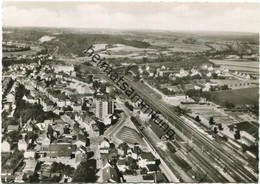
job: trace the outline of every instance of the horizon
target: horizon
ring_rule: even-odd
[[[201,31],[226,32],[259,33],[260,29],[260,3],[249,3],[245,4],[239,3],[191,3],[169,2],[158,3],[156,2],[115,2],[110,3],[104,2],[73,2],[69,1],[63,2],[23,2],[5,1],[3,4],[3,26],[14,27],[47,27],[64,28],[87,29],[104,29],[127,30],[141,30],[176,31]]]
[[[177,30],[156,29],[143,29],[125,28],[106,28],[84,27],[58,27],[40,26],[4,26],[3,24],[2,28],[4,29],[21,28],[21,29],[26,28],[48,29],[72,29],[76,31],[77,30],[82,30],[83,33],[85,29],[86,31],[91,30],[96,30],[103,31],[101,30],[116,31],[120,31],[125,32],[123,31],[138,32],[161,32],[180,33],[219,33],[226,34],[224,33],[243,34],[255,34],[259,35],[260,32],[241,31],[234,31],[216,30],[181,30],[175,29]]]

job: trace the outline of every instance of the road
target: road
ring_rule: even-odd
[[[244,164],[235,158],[235,156],[225,151],[222,146],[213,142],[200,132],[196,131],[196,129],[180,118],[172,111],[170,110],[163,104],[156,99],[152,98],[149,94],[143,92],[141,88],[133,81],[126,77],[126,80],[128,83],[146,102],[148,104],[155,110],[157,110],[169,121],[171,126],[176,130],[180,130],[186,137],[190,137],[192,135],[192,139],[193,143],[199,151],[203,146],[206,151],[204,152],[203,157],[207,158],[208,160],[216,162],[220,164],[227,168],[229,173],[235,181],[240,182],[256,182],[257,179],[251,172],[244,168]],[[215,182],[225,182],[226,180],[217,171],[216,173],[216,168],[212,167],[210,168],[211,177],[215,178]],[[211,164],[204,163],[208,166]],[[199,153],[195,156],[198,157]],[[184,135],[179,135],[182,136]]]

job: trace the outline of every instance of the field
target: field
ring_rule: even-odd
[[[231,60],[211,60],[209,61],[217,65],[224,66],[229,69],[231,70],[244,71],[254,72],[258,73],[259,69],[259,62],[255,62],[246,60],[239,60],[235,61]]]
[[[137,131],[131,128],[125,126],[118,132],[117,136],[119,139],[129,144],[133,144],[138,143],[141,145],[144,145],[145,144],[140,135]]]
[[[226,91],[212,92],[211,94],[216,98],[213,98],[213,101],[218,104],[220,105],[224,105],[226,101],[237,105],[248,104],[258,104],[259,93],[258,88],[247,88],[245,89],[241,89]]]

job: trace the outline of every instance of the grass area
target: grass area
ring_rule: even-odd
[[[257,87],[254,88],[250,88],[233,90],[223,91],[213,92],[211,93],[214,102],[220,105],[224,105],[226,101],[234,104],[236,105],[249,104],[258,104],[259,92]]]
[[[118,138],[127,143],[132,144],[138,143],[142,145],[144,145],[144,143],[140,135],[137,131],[131,128],[125,126],[118,132],[117,136]]]

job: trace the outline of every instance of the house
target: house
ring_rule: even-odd
[[[181,68],[179,73],[175,74],[175,76],[180,78],[185,77],[189,75],[189,72],[185,70],[182,68]]]
[[[200,90],[202,88],[199,86],[195,85],[194,88],[196,90]]]
[[[77,150],[75,154],[75,162],[78,163],[79,163],[84,159],[85,153],[81,152],[83,151]]]
[[[34,98],[30,95],[24,95],[22,99],[26,101],[27,101],[27,102],[32,104],[37,103],[37,99]]]
[[[154,155],[150,152],[143,152],[139,157],[140,160],[138,160],[138,164],[140,168],[147,168],[147,165],[150,164],[155,164],[156,157],[155,159]]]
[[[206,69],[209,71],[213,71],[215,69],[211,66],[210,66]]]
[[[52,162],[44,162],[42,166],[41,164],[40,173],[40,179],[43,180],[47,178],[50,178],[51,174],[51,166]]]
[[[211,85],[208,83],[206,83],[202,90],[204,92],[212,90],[211,89]]]
[[[212,73],[210,72],[209,72],[205,75],[210,78],[211,76],[212,78]]]
[[[186,91],[190,90],[194,90],[195,89],[193,84],[186,84],[185,83],[184,88]]]
[[[80,124],[84,124],[82,125],[86,124],[90,124],[92,120],[89,116],[89,114],[87,113],[75,113],[75,121],[76,121]]]
[[[69,74],[70,75],[73,71],[74,73],[75,69],[73,65],[54,65],[53,68],[55,73],[63,72]]]
[[[92,128],[92,132],[94,136],[100,136],[100,130],[98,124],[94,123],[96,124],[92,124],[91,126]]]
[[[155,175],[154,177],[155,173],[149,173],[151,174],[147,174],[142,176],[144,181],[146,182],[153,183],[155,182]]]
[[[158,165],[152,164],[147,164],[146,167],[148,169],[148,173],[152,173],[159,170],[159,169]]]
[[[37,123],[36,120],[33,120],[29,119],[23,127],[23,130],[28,132],[32,132],[33,130],[33,129],[32,125]]]
[[[25,166],[23,170],[23,174],[24,173],[28,175],[33,175],[34,174],[37,163],[37,161],[33,159],[25,159]]]
[[[16,172],[16,174],[14,182],[17,183],[24,183],[24,182],[23,178],[25,174],[22,172]]]
[[[157,171],[156,173],[154,172],[155,173],[151,173],[144,175],[143,176],[143,180],[145,180],[145,182],[156,183],[167,183],[169,182],[165,176],[161,171]]]
[[[122,172],[124,172],[129,169],[129,165],[128,167],[126,159],[119,159],[117,162],[118,169]]]
[[[251,142],[251,144],[256,142],[259,134],[258,129],[259,129],[259,125],[257,123],[253,122],[239,122],[241,123],[237,123],[236,126],[237,128],[240,132],[241,137],[242,141],[243,141],[249,145]]]
[[[111,118],[111,116],[109,115],[105,117],[104,116],[103,122],[106,126],[110,125],[112,121]]]
[[[109,153],[109,149],[111,148],[100,148],[99,150],[100,154],[108,154]]]
[[[199,73],[196,69],[192,68],[191,71],[191,76],[200,75],[201,77],[201,73]]]
[[[13,170],[15,169],[9,168],[1,168],[1,179],[2,181],[7,183],[8,182],[13,180],[14,179]],[[9,164],[8,162],[7,164]]]
[[[180,88],[181,87],[177,85],[175,86],[168,86],[167,89],[171,92],[175,93],[176,94],[182,94],[183,92],[184,91]]]
[[[105,182],[112,183],[119,183],[121,182],[119,170],[117,169],[113,166],[111,166],[108,162],[102,169],[102,175],[104,184]]]
[[[229,80],[227,79],[221,80],[215,79],[217,80],[210,80],[215,83],[217,84],[215,85],[222,86],[226,86],[230,89],[237,89],[246,88],[253,87],[254,85],[250,83],[251,82],[244,80],[246,81],[238,80]]]
[[[24,158],[27,159],[31,159],[35,158],[35,151],[25,151],[24,154]]]
[[[63,143],[65,144],[61,144],[55,143],[57,144],[51,144],[46,148],[47,147],[42,147],[41,152],[46,152],[48,157],[70,157],[72,158],[74,154],[75,157],[75,154],[77,146],[72,144],[67,143],[69,144]]]
[[[6,98],[7,102],[12,103],[16,102],[15,101],[15,94],[16,93],[12,92],[10,93],[6,96]]]
[[[7,130],[8,133],[12,131],[18,131],[19,129],[19,125],[8,125]]]
[[[110,147],[110,143],[109,143],[108,139],[104,138],[104,140],[100,143],[99,147],[102,148],[109,148]]]
[[[9,142],[5,141],[3,141],[1,147],[1,152],[10,152],[11,150],[11,146]]]
[[[18,142],[18,150],[21,151],[27,151],[28,145],[28,144],[24,139],[20,139]]]
[[[46,136],[42,139],[41,144],[42,142],[42,146],[49,146],[50,144],[50,139]]]

